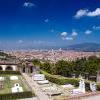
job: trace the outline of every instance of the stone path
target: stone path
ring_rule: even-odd
[[[100,94],[99,95],[88,97],[81,100],[100,100]]]
[[[30,77],[26,74],[25,73],[21,74],[23,75],[27,82],[30,86],[33,91],[34,91],[36,96],[37,96],[38,100],[51,100],[48,95],[47,95],[43,92],[42,91],[39,87],[37,83]],[[34,99],[33,98],[33,100],[34,100]]]

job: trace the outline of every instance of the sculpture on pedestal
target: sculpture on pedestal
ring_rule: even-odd
[[[90,85],[90,89],[92,92],[96,92],[96,83],[95,82],[91,82]]]
[[[75,89],[73,89],[72,94],[76,94],[85,93],[85,84],[84,79],[81,78],[79,82],[79,88]]]

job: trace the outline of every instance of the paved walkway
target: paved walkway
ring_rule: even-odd
[[[83,100],[100,100],[100,95],[95,95],[97,96],[93,96],[82,99]]]
[[[43,92],[42,91],[39,87],[37,83],[30,77],[26,74],[25,73],[21,74],[23,75],[27,82],[30,86],[31,88],[35,93],[38,99],[39,100],[52,100],[48,97],[50,96],[48,96]],[[34,100],[34,99],[33,98],[33,100]]]

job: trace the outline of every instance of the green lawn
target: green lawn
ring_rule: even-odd
[[[30,90],[26,83],[23,81],[25,81],[21,75],[2,75],[2,77],[5,77],[3,89],[0,89],[0,94],[2,94],[11,93],[11,91],[12,93],[11,88],[15,86],[14,85],[15,83],[19,83],[19,84],[23,89],[24,93],[25,91],[29,91]],[[10,80],[10,76],[18,76],[18,80]],[[0,75],[0,77],[1,77],[1,76]]]

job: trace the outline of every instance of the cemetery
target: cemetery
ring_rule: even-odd
[[[100,83],[97,83],[93,81],[88,81],[83,78],[84,77],[74,78],[69,78],[58,75],[52,75],[44,71],[41,71],[41,73],[45,75],[46,79],[47,79],[51,82],[53,83],[51,84],[55,84],[55,89],[57,86],[57,90],[61,91],[60,92],[60,95],[53,95],[52,99],[53,98],[55,100],[62,99],[60,100],[65,100],[66,98],[70,99],[71,97],[71,99],[76,98],[76,99],[78,98],[87,97],[93,95],[98,95],[96,94],[100,93]],[[53,87],[50,87],[50,84],[48,87],[44,88],[43,92],[44,91],[47,91],[48,88],[50,88],[50,92],[51,91]]]
[[[30,88],[29,87],[25,82],[24,77],[23,79],[22,75],[0,75],[0,100],[16,99],[23,98],[32,97],[32,93]]]
[[[52,64],[51,65],[47,62],[48,63],[43,63],[43,65],[42,65],[38,68],[39,67],[32,66],[27,62],[26,66],[22,67],[24,68],[23,72],[28,74],[32,79],[33,77],[33,83],[37,83],[37,85],[42,92],[55,100],[59,100],[59,97],[61,100],[65,100],[67,98],[71,98],[87,96],[96,95],[98,93],[100,93],[100,73],[99,69],[98,71],[91,70],[92,73],[88,72],[84,72],[84,73],[79,72],[79,71],[71,73],[73,72],[71,70],[67,64],[70,64],[68,63],[63,62],[65,61],[61,61],[61,64],[57,65],[58,64],[55,64],[55,68]],[[65,68],[63,69],[59,69],[60,68],[63,68],[64,66]],[[87,65],[86,68],[88,68]],[[57,68],[56,70],[57,66],[58,68],[58,70]],[[62,67],[62,63],[63,65]],[[64,64],[66,64],[65,66]],[[66,65],[67,66],[67,68],[66,67]],[[71,65],[70,67],[72,67]],[[54,67],[55,69],[54,71]],[[68,67],[69,69],[67,69]]]
[[[59,98],[62,100],[63,100],[66,98],[72,98],[85,96],[91,94],[93,95],[98,93],[98,91],[100,91],[100,72],[98,69],[97,76],[95,72],[94,76],[92,75],[91,75],[93,79],[95,75],[96,76],[94,80],[90,80],[86,72],[86,74],[87,76],[80,74],[79,74],[75,76],[75,73],[72,73],[72,76],[65,71],[65,73],[63,74],[67,74],[65,76],[63,75],[61,74],[57,74],[57,70],[55,74],[55,70],[54,73],[50,72],[50,68],[49,71],[45,70],[40,67],[33,66],[33,64],[32,63],[27,61],[27,63],[26,61],[22,67],[22,64],[6,63],[1,63],[0,66],[0,100],[16,99],[25,98],[30,98],[35,96],[33,92],[37,93],[37,90],[39,90],[38,91],[43,93],[47,96],[55,100],[59,100]],[[66,76],[68,74],[70,76]],[[35,89],[37,88],[38,88],[36,91]],[[44,66],[43,64],[42,68]],[[46,66],[48,65],[47,63]],[[63,71],[64,73],[64,70]]]

